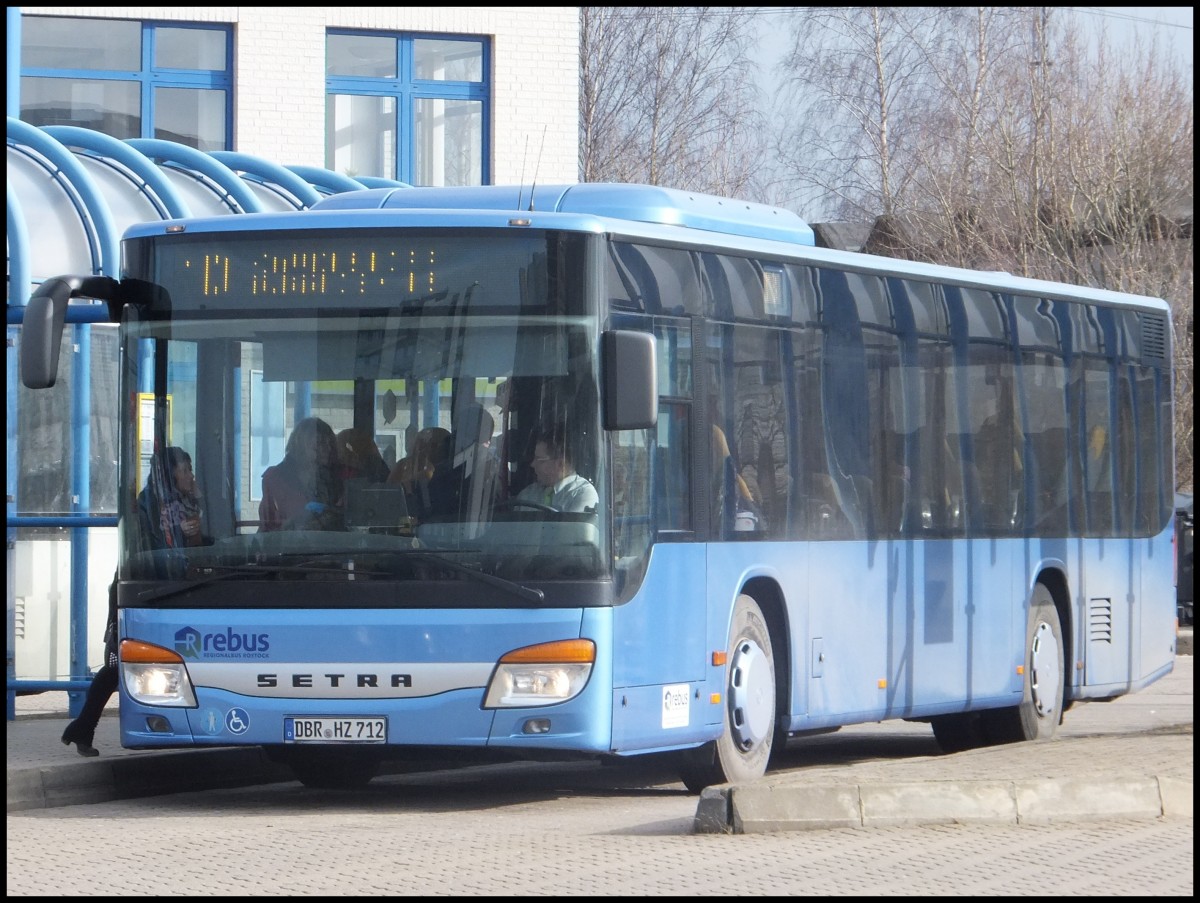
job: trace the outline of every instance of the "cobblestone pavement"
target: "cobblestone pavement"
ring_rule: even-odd
[[[250,896],[313,895],[730,896],[788,895],[913,896],[953,895],[1188,896],[1194,891],[1192,819],[1115,820],[1049,825],[943,825],[774,832],[742,835],[694,834],[690,829],[696,798],[667,786],[594,790],[545,774],[527,776],[548,786],[539,793],[527,793],[508,776],[480,777],[458,787],[442,773],[416,782],[387,778],[367,796],[311,791],[294,784],[39,810],[7,816],[7,891],[10,896],[193,894]]]
[[[796,740],[759,786],[772,787],[775,801],[811,787],[924,787],[924,797],[936,797],[947,784],[1042,781],[1047,800],[1071,781],[1087,780],[1110,791],[1147,782],[1178,792],[1169,815],[1122,817],[1105,806],[1045,822],[925,821],[738,834],[696,832],[698,802],[661,762],[610,769],[568,762],[481,766],[380,777],[363,793],[314,791],[288,779],[256,786],[221,789],[11,812],[14,774],[27,774],[32,759],[48,783],[72,784],[69,766],[139,768],[148,783],[164,768],[177,782],[189,767],[210,767],[195,753],[146,754],[116,749],[115,717],[105,716],[100,759],[83,761],[59,744],[63,715],[24,716],[8,726],[10,813],[7,820],[7,889],[9,896],[193,894],[255,896],[376,894],[442,896],[921,895],[1187,896],[1193,894],[1192,745],[1192,660],[1180,655],[1172,674],[1137,695],[1073,707],[1054,742],[938,754],[927,725],[893,722]],[[920,817],[927,803],[920,793],[902,797]]]
[[[719,833],[950,822],[1027,823],[1071,819],[1177,816],[1191,818],[1193,742],[1192,723],[1192,655],[1178,655],[1171,674],[1142,691],[1110,702],[1079,704],[1069,711],[1056,739],[1048,743],[1008,745],[941,755],[927,725],[896,722],[859,726],[793,741],[763,780],[744,787],[709,788],[697,804],[694,829]],[[31,709],[31,704],[48,704],[36,697],[8,728],[8,811],[91,802],[163,792],[288,781],[292,775],[269,762],[255,749],[218,749],[164,752],[124,750],[119,747],[115,714],[102,719],[96,743],[104,755],[84,761],[58,741],[66,713]]]

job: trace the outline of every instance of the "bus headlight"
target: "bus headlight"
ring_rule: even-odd
[[[121,642],[119,657],[122,677],[127,693],[138,703],[157,706],[184,707],[196,707],[197,703],[187,670],[182,657],[173,651],[147,643],[128,639]]]
[[[578,695],[586,685],[595,660],[595,643],[584,638],[546,643],[514,650],[502,656],[488,685],[483,708],[522,707],[534,707],[560,703]]]

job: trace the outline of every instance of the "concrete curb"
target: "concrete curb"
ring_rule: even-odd
[[[181,792],[247,786],[294,780],[294,776],[287,766],[271,762],[259,747],[174,751],[156,755],[103,759],[50,767],[10,769],[7,775],[7,812],[92,803]]]
[[[1180,628],[1177,633],[1177,639],[1176,652],[1180,655],[1193,655],[1193,636],[1194,632],[1191,626],[1186,628]]]
[[[702,791],[693,825],[694,833],[740,834],[852,827],[876,827],[948,824],[1040,824],[1117,819],[1192,818],[1193,783],[1172,778],[1146,778],[1094,780],[967,781],[814,785],[787,787],[722,785]]]

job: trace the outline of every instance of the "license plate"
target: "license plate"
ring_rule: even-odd
[[[284,742],[289,743],[387,743],[387,719],[383,717],[285,717],[284,722]]]

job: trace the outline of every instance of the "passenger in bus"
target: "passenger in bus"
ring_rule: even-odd
[[[410,493],[415,490],[419,482],[428,482],[439,464],[448,459],[451,435],[449,431],[440,427],[427,427],[416,434],[411,452],[395,464],[387,478],[388,483],[401,485]]]
[[[715,496],[717,512],[723,517],[727,516],[733,518],[733,529],[738,532],[760,530],[762,517],[759,506],[747,482],[739,472],[733,457],[724,431],[714,423],[712,429],[712,463],[717,482]],[[731,509],[726,507],[726,500],[732,495],[733,505]],[[733,493],[727,493],[726,488],[731,481]]]
[[[411,452],[395,464],[387,478],[388,483],[402,486],[408,498],[410,512],[420,519],[430,512],[429,483],[437,469],[449,458],[451,433],[442,427],[428,427],[416,433]]]
[[[1013,414],[1003,418],[999,412],[994,412],[985,419],[973,436],[974,463],[982,476],[979,483],[982,526],[987,529],[1011,530],[1020,522],[1023,507],[1024,475],[1022,452],[1024,445],[1024,436]]]
[[[193,471],[191,456],[183,448],[171,446],[155,453],[151,460],[146,484],[137,499],[140,524],[150,547],[154,549],[180,548],[206,544],[201,529],[201,510],[198,489]]]
[[[563,512],[582,512],[595,509],[598,502],[598,493],[591,482],[576,472],[568,444],[561,429],[552,429],[541,433],[535,443],[531,464],[537,479],[518,493],[517,500],[542,504]]]
[[[260,533],[284,529],[335,529],[343,500],[343,482],[335,435],[331,427],[319,417],[308,417],[297,423],[286,445],[284,458],[279,464],[268,467],[262,475],[262,499],[259,507]]]
[[[367,430],[352,427],[341,431],[336,435],[337,448],[342,468],[342,476],[343,480],[362,479],[374,483],[383,482],[389,477],[389,469],[371,434]]]
[[[430,515],[439,518],[454,518],[465,521],[482,521],[490,511],[496,491],[499,467],[491,450],[491,444],[495,428],[494,418],[480,403],[472,402],[463,407],[456,415],[450,446],[450,457],[437,465],[428,485]]]

